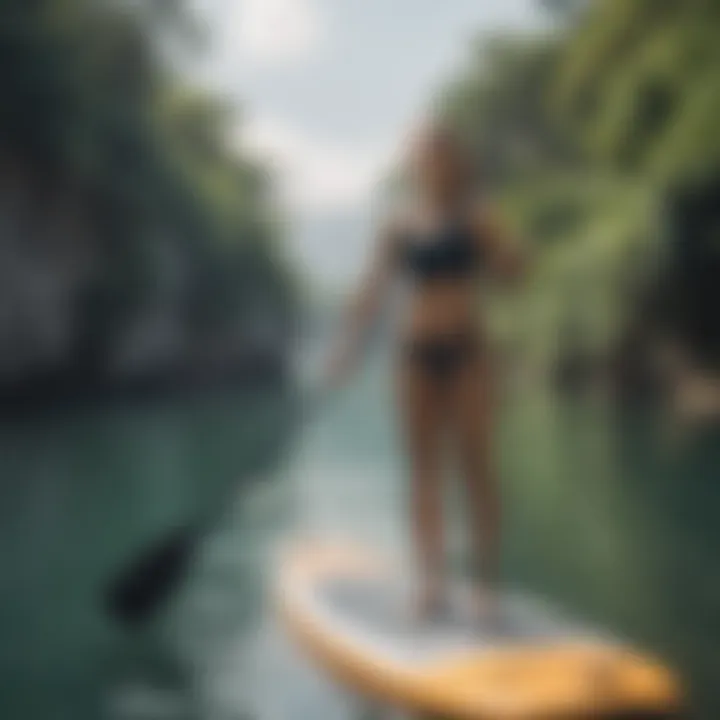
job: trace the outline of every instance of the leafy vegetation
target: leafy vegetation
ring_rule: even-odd
[[[3,256],[1,291],[5,314],[0,322],[0,350],[5,358],[0,379],[6,386],[45,376],[106,377],[121,370],[142,373],[168,366],[201,369],[222,361],[230,364],[256,340],[258,326],[285,337],[293,308],[294,281],[279,244],[278,210],[265,168],[229,148],[227,136],[234,113],[218,99],[179,81],[166,57],[194,50],[199,36],[180,0],[154,0],[138,3],[91,0],[1,0],[0,9],[0,252]]]
[[[631,344],[633,363],[648,355],[638,349],[670,340],[707,367],[717,367],[720,330],[711,309],[720,303],[718,291],[704,276],[720,268],[720,246],[717,241],[719,205],[720,143],[717,128],[720,117],[720,6],[711,0],[596,0],[589,2],[546,2],[558,21],[553,29],[524,36],[484,38],[459,77],[441,91],[438,106],[465,135],[482,162],[487,191],[496,196],[510,220],[530,244],[538,267],[528,291],[511,313],[499,311],[506,331],[531,359],[545,367],[558,368],[572,357],[614,363]]]

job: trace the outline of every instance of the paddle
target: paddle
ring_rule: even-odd
[[[126,626],[139,626],[154,617],[176,592],[188,576],[194,556],[203,537],[215,523],[215,513],[210,516],[177,528],[157,542],[140,552],[106,587],[104,597],[106,611],[117,621]],[[308,424],[322,406],[320,393],[316,392],[302,406],[311,412],[306,412],[303,424]]]

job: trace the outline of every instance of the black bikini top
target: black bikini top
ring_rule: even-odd
[[[426,281],[438,279],[460,279],[474,276],[481,269],[482,259],[476,239],[467,224],[456,220],[437,230],[429,231],[406,231],[402,236],[400,246],[401,263],[406,272],[418,281]]]

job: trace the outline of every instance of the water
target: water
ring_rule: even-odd
[[[277,542],[298,524],[321,532],[350,534],[394,549],[405,542],[405,490],[385,361],[379,358],[347,391],[334,398],[314,422],[299,429],[293,402],[275,393],[239,394],[84,411],[73,415],[29,419],[0,427],[0,560],[2,564],[0,712],[7,720],[92,719],[310,720],[356,718],[354,704],[293,650],[274,621],[265,595]],[[720,575],[716,569],[720,542],[720,449],[717,432],[686,432],[655,414],[615,413],[598,399],[560,401],[538,390],[524,391],[507,401],[500,423],[499,445],[506,513],[505,571],[510,581],[552,598],[557,604],[661,654],[681,669],[693,689],[697,718],[719,717]],[[140,633],[125,633],[105,616],[100,600],[103,584],[137,551],[175,526],[215,508],[218,520],[200,548],[191,577],[158,621]],[[451,496],[448,506],[453,556],[463,552],[461,503]]]

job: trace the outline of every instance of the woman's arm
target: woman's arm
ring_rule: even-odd
[[[331,351],[328,372],[331,383],[340,380],[351,370],[362,350],[368,332],[378,315],[384,300],[392,276],[398,232],[396,224],[388,224],[378,235],[375,248],[369,265],[341,320],[340,332],[336,342]]]
[[[474,217],[474,224],[475,232],[489,267],[495,275],[505,281],[516,282],[522,279],[525,273],[527,264],[526,259],[517,241],[511,234],[494,210],[484,203],[475,210]]]

